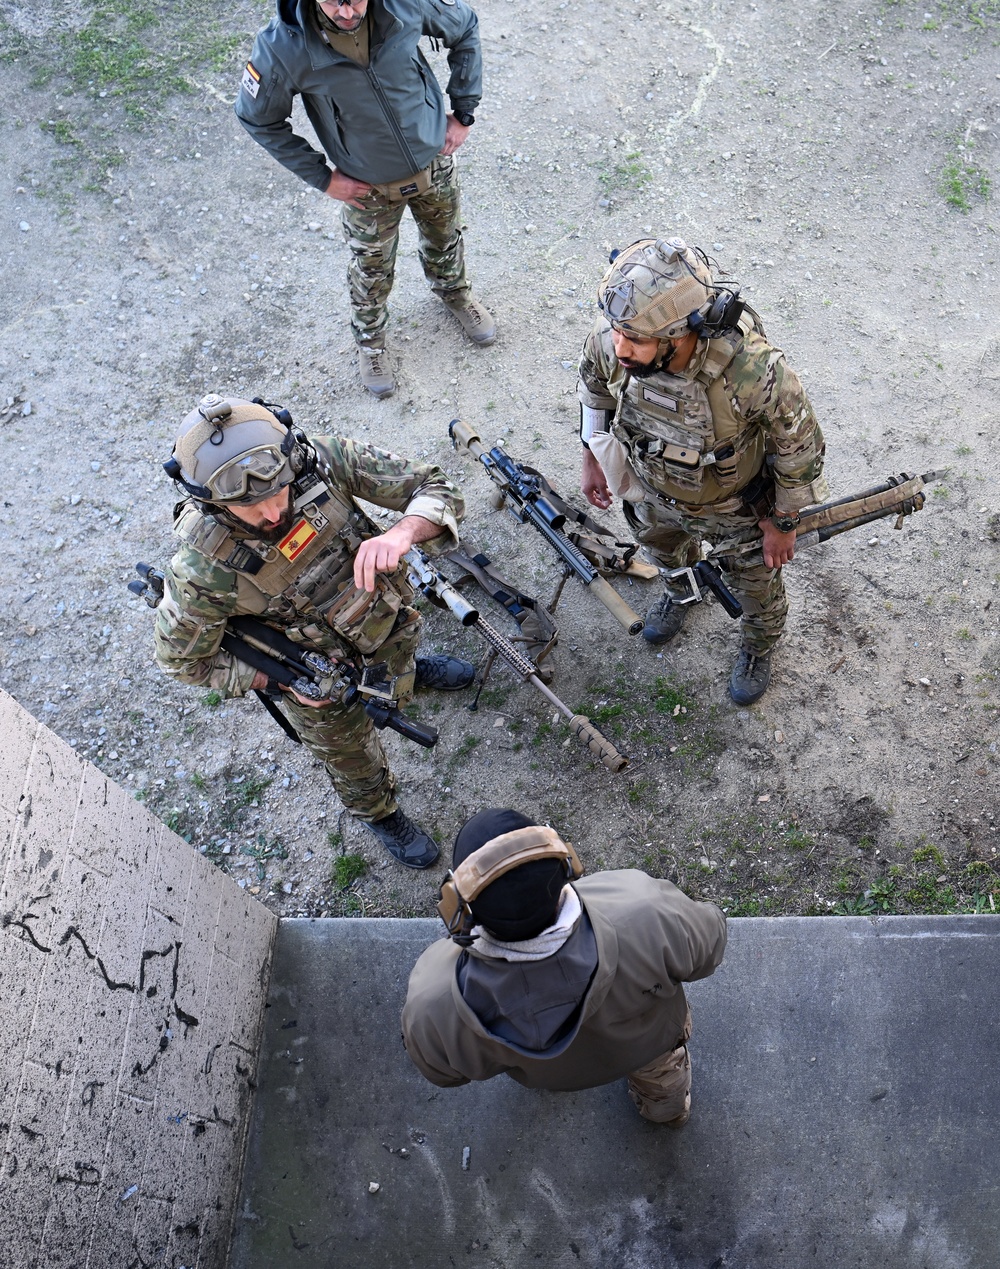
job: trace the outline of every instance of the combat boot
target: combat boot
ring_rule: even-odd
[[[360,376],[364,388],[378,398],[387,397],[393,393],[396,387],[385,348],[365,345],[359,345],[358,352]]]
[[[487,346],[493,343],[496,337],[496,325],[492,316],[485,307],[467,293],[463,298],[452,300],[444,297],[443,301],[448,309],[456,316],[470,340],[480,346]]]
[[[654,645],[664,644],[674,638],[680,630],[685,620],[688,606],[677,603],[670,594],[666,593],[650,607],[646,614],[642,635],[647,642]]]
[[[462,659],[445,655],[435,655],[426,657],[417,657],[415,663],[415,686],[450,691],[462,690],[470,685],[475,677],[475,665]]]
[[[424,869],[432,865],[438,857],[439,851],[433,839],[408,818],[402,810],[398,809],[391,814],[376,821],[369,821],[366,825],[395,859],[405,866],[414,869]]]
[[[756,702],[765,692],[769,684],[771,675],[770,653],[757,654],[746,648],[741,648],[730,677],[729,692],[733,701],[740,706],[748,706]]]

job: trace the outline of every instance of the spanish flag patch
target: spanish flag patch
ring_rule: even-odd
[[[317,535],[317,530],[306,520],[301,520],[278,544],[279,551],[290,561],[294,561],[305,549]]]
[[[253,66],[252,62],[248,61],[245,68],[241,83],[242,88],[252,97],[256,98],[258,94],[260,86],[261,78],[260,72]]]

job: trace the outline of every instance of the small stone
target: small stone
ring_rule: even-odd
[[[19,223],[19,230],[23,232],[28,232],[30,229],[30,224],[24,220]]]
[[[318,222],[313,221],[308,223],[307,227],[307,232],[318,232],[322,229],[322,225]]]
[[[70,506],[77,506],[81,501],[81,495],[74,493],[70,498]]]
[[[920,684],[928,688],[932,686],[930,679],[922,676],[919,680]]]
[[[534,232],[536,227],[533,223],[525,224],[524,231],[526,234],[530,234]]]
[[[380,1184],[375,1181],[370,1181],[368,1186],[368,1190],[369,1194],[375,1194],[379,1192],[380,1188]]]
[[[21,414],[24,418],[30,416],[32,412],[32,405],[30,401],[26,401],[23,405],[21,410]]]
[[[770,794],[762,794],[757,797],[757,803],[764,803],[769,802],[770,798]]]
[[[285,882],[282,886],[282,890],[284,894],[288,895],[292,894],[293,886],[291,882]]]
[[[879,545],[879,537],[873,537],[868,540],[867,545],[870,547],[875,547]]]
[[[497,718],[493,724],[494,728],[501,728],[505,726],[505,720],[502,716]]]
[[[93,472],[98,473],[101,469],[101,462],[95,460],[90,463],[90,467]]]
[[[785,737],[783,731],[779,729],[774,732],[774,738],[776,742],[780,744],[784,742]]]

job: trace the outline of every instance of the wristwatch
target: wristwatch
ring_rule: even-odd
[[[472,113],[467,113],[456,110],[453,113],[456,120],[464,127],[471,127],[475,122],[475,117]]]
[[[786,533],[794,531],[798,526],[800,522],[800,517],[796,514],[791,514],[774,512],[770,518],[772,523],[779,532]]]

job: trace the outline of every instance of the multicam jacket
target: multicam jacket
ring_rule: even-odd
[[[421,517],[441,527],[441,534],[422,545],[431,552],[456,544],[464,503],[461,495],[436,464],[416,464],[367,444],[337,436],[313,438],[318,470],[301,475],[291,487],[294,513],[291,530],[275,544],[254,537],[254,529],[212,516],[191,500],[177,507],[174,532],[183,542],[165,572],[165,594],[157,609],[154,639],[157,664],[168,674],[190,684],[212,688],[226,696],[243,696],[250,688],[255,671],[220,648],[228,617],[250,613],[284,631],[292,640],[346,659],[371,654],[390,633],[400,607],[413,597],[402,567],[393,575],[378,575],[374,596],[358,590],[353,583],[353,558],[361,542],[381,532],[354,499]]]
[[[822,476],[824,444],[812,407],[797,376],[782,355],[750,322],[718,339],[700,340],[690,364],[678,374],[661,371],[647,377],[631,377],[620,365],[614,353],[609,322],[601,316],[587,338],[580,361],[578,395],[583,404],[595,409],[616,411],[610,432],[626,447],[629,463],[649,490],[685,504],[710,505],[734,497],[768,464],[775,483],[776,510],[792,513],[826,496]]]

